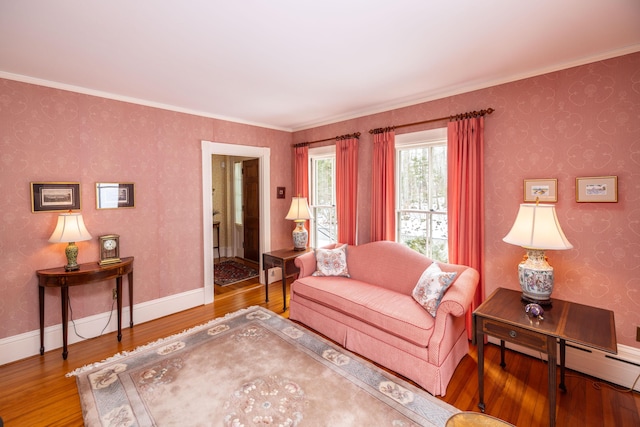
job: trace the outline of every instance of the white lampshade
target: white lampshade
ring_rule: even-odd
[[[68,242],[74,242],[90,240],[92,237],[85,226],[82,215],[79,213],[64,213],[59,215],[56,227],[49,239],[49,242],[53,243]]]
[[[550,204],[521,204],[515,221],[510,231],[502,240],[507,243],[533,249],[564,250],[573,248],[572,244],[567,239],[559,223],[554,205]]]
[[[551,296],[554,286],[554,269],[547,261],[544,251],[549,249],[558,250],[570,249],[573,247],[564,234],[560,226],[555,209],[555,204],[521,204],[515,221],[510,231],[502,240],[508,243],[524,247],[527,251],[527,256],[518,266],[518,272],[519,280],[522,291],[522,299],[528,302],[533,302],[541,304],[551,304]]]
[[[289,211],[286,216],[285,219],[289,220],[300,221],[304,220],[305,221],[312,218],[308,204],[306,198],[302,197],[293,197]]]

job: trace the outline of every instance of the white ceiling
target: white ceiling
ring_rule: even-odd
[[[0,0],[0,77],[18,80],[180,111],[283,130],[297,130],[440,98],[640,50],[640,0],[436,0],[184,0]]]

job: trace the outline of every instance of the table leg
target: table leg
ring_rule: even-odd
[[[286,278],[285,267],[285,263],[283,263],[282,272],[282,280],[283,300],[283,312],[286,311],[287,307],[286,294]]]
[[[128,275],[128,282],[130,313],[130,328],[133,328],[134,323],[133,322],[133,271],[131,271]]]
[[[501,361],[500,365],[504,370],[506,366],[505,357],[505,341],[503,340],[500,341]]]
[[[556,396],[557,378],[556,379],[557,348],[556,337],[548,337],[547,342],[548,368],[548,385],[549,407],[549,426],[554,427],[556,418],[555,414],[556,406]]]
[[[40,355],[43,355],[45,350],[44,345],[44,287],[39,286],[39,313],[40,319],[39,317],[40,323]]]
[[[268,269],[263,257],[263,269],[265,284],[265,302],[269,302],[269,284]]]
[[[476,331],[477,350],[478,356],[478,378],[479,398],[479,402],[478,406],[483,414],[486,408],[484,400],[484,336],[477,324],[475,325]]]
[[[565,368],[566,344],[566,340],[562,339],[560,339],[560,369],[561,375],[559,388],[564,392],[566,393],[567,389],[566,390],[565,379]]]
[[[68,331],[68,303],[69,299],[68,288],[67,286],[61,286],[61,300],[62,322],[63,344],[63,350],[62,355],[64,360],[66,360],[68,355],[68,343],[67,339]]]
[[[117,309],[117,319],[118,333],[117,338],[120,343],[122,336],[122,276],[116,277],[116,287]]]

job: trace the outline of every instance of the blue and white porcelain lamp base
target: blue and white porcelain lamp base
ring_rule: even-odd
[[[305,229],[304,224],[305,220],[301,221],[295,221],[296,227],[292,232],[294,247],[294,251],[301,251],[306,250],[308,241],[308,231]]]
[[[518,266],[519,279],[522,292],[522,299],[527,302],[536,303],[542,305],[551,305],[551,296],[554,284],[554,272],[553,267],[549,265],[544,254],[544,250],[531,249],[527,249],[527,257]]]

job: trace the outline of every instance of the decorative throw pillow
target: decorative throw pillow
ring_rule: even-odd
[[[436,315],[436,310],[440,303],[445,292],[454,280],[457,273],[443,272],[435,261],[422,274],[412,293],[413,298],[429,312],[434,318]]]
[[[316,249],[315,253],[316,261],[316,271],[311,275],[316,276],[335,276],[350,277],[347,266],[347,259],[346,255],[347,247],[347,243],[333,249]]]

